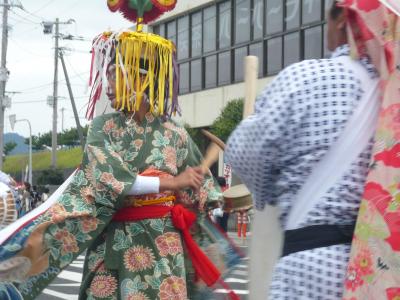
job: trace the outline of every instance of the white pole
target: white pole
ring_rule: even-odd
[[[29,139],[29,182],[32,186],[32,133],[30,121],[26,120],[28,122],[30,134]]]
[[[6,61],[8,41],[8,15],[9,5],[8,0],[4,0],[3,5],[2,31],[1,62],[1,66],[0,71],[4,73],[2,74],[3,78],[0,82],[0,95],[1,99],[0,104],[0,169],[2,169],[3,165],[4,141],[4,115],[5,107],[4,103],[6,83],[7,79],[6,74],[7,71],[6,66]]]
[[[251,240],[249,250],[249,268],[250,272],[249,277],[249,300],[265,300],[268,296],[269,285],[271,280],[274,267],[281,253],[282,236],[282,232],[278,217],[278,209],[274,206],[266,205],[263,211],[255,210],[252,227]],[[254,112],[254,107],[257,90],[258,64],[258,58],[254,56],[247,56],[244,61],[245,79],[245,98],[243,118],[246,118]]]
[[[12,128],[13,128],[15,123],[18,122],[25,121],[28,123],[29,129],[29,166],[28,177],[28,181],[32,186],[32,133],[30,121],[27,119],[22,119],[18,120],[14,120],[12,121],[10,120]]]

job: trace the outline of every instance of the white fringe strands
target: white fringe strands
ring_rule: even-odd
[[[87,114],[88,119],[93,118],[94,107],[101,95],[106,92],[109,84],[107,73],[109,66],[115,64],[115,94],[116,98],[115,109],[130,112],[139,110],[145,91],[148,98],[151,112],[157,115],[166,115],[170,116],[178,110],[177,102],[178,78],[174,44],[160,36],[154,34],[132,31],[121,31],[119,32],[106,32],[100,35],[94,40],[92,48],[92,62],[90,74],[90,82],[91,92]],[[146,74],[141,73],[141,66],[147,70]]]

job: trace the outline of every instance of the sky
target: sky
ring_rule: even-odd
[[[60,25],[60,33],[83,37],[85,41],[60,40],[59,46],[72,49],[65,53],[66,66],[70,80],[81,124],[88,124],[85,118],[86,106],[90,93],[87,86],[89,75],[91,57],[89,52],[91,47],[91,40],[98,34],[107,30],[118,30],[132,25],[120,15],[109,11],[105,0],[8,0],[14,4],[21,3],[24,9],[13,7],[9,12],[9,34],[7,56],[7,69],[11,72],[5,88],[12,100],[11,108],[5,110],[4,133],[14,132],[26,137],[29,136],[28,124],[24,122],[16,123],[12,132],[8,116],[15,113],[17,119],[28,119],[31,123],[33,135],[50,131],[52,127],[52,108],[47,105],[47,96],[53,95],[54,61],[54,39],[52,35],[45,35],[41,23],[45,21],[54,21],[58,17],[62,23],[74,18],[75,23],[68,25]],[[58,104],[58,133],[63,129],[76,127],[74,116],[60,60],[58,76],[59,80],[58,93],[60,97]],[[62,121],[61,108],[65,108],[63,122]],[[0,12],[2,16],[2,6]]]

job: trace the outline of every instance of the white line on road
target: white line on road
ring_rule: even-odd
[[[248,276],[248,271],[238,270],[234,270],[231,274],[231,275],[235,275]]]
[[[78,262],[74,262],[72,263],[68,266],[79,267],[83,268],[84,264],[82,261],[82,263]]]
[[[239,295],[245,295],[249,294],[249,291],[245,290],[232,290],[235,293]],[[226,294],[232,291],[230,290],[222,289],[217,289],[213,292],[218,293],[222,293]]]
[[[54,291],[49,289],[44,289],[43,292],[45,294],[55,297],[65,300],[78,300],[78,295],[72,295],[59,292]]]
[[[228,278],[223,280],[226,282],[229,283],[249,283],[249,280],[236,278]]]
[[[69,270],[63,270],[58,276],[58,278],[65,279],[76,282],[81,282],[82,280],[82,274],[77,272],[67,271]]]
[[[239,268],[246,269],[249,267],[247,265],[243,265],[241,264],[234,267]]]
[[[50,284],[50,286],[54,287],[58,286],[62,286],[65,287],[63,286],[76,287],[80,287],[81,284],[79,283],[67,283],[63,284]]]

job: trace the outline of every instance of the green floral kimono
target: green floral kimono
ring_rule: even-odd
[[[194,294],[202,284],[193,285],[195,274],[184,252],[180,233],[173,226],[169,217],[132,222],[111,222],[113,215],[124,206],[125,196],[134,182],[137,174],[152,168],[168,173],[175,176],[188,167],[199,165],[201,156],[197,148],[184,129],[171,121],[165,122],[149,113],[140,125],[122,113],[112,113],[95,118],[89,130],[87,144],[82,163],[72,181],[62,195],[50,209],[27,225],[0,247],[0,263],[5,260],[11,261],[17,257],[26,261],[26,269],[29,269],[29,276],[17,286],[24,299],[33,299],[69,264],[83,251],[87,249],[83,277],[79,299],[193,299],[199,297]],[[177,202],[196,209],[198,213],[197,223],[192,229],[195,240],[218,265],[218,257],[223,253],[209,234],[209,227],[201,212],[206,202],[219,200],[221,196],[220,190],[215,185],[212,177],[206,176],[200,191],[196,194],[191,189],[180,191]]]

